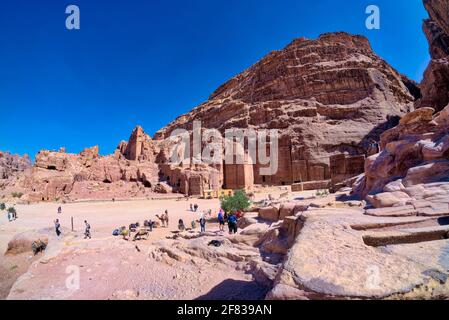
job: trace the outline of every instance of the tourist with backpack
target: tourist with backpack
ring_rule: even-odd
[[[237,223],[237,218],[235,214],[233,214],[228,217],[228,222],[229,234],[233,234],[237,233],[237,228],[238,230]]]
[[[224,213],[223,215],[223,211],[221,208],[218,214],[218,218],[219,226],[220,231],[224,231],[225,222]]]

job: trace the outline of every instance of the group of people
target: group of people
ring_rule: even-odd
[[[241,217],[241,212],[237,211],[236,213],[228,214],[221,208],[218,213],[218,217],[219,227],[220,231],[225,231],[225,226],[227,222],[228,228],[230,234],[234,234],[237,233],[238,229],[237,223],[239,218]],[[206,216],[207,214],[211,215],[211,209],[206,213],[202,213],[198,221],[200,226],[200,232],[206,232],[206,225],[207,221]],[[178,224],[178,230],[181,232],[186,230],[185,222],[181,219],[179,219]],[[191,223],[192,230],[196,229],[196,222],[194,219]]]
[[[237,223],[239,218],[241,217],[241,212],[239,212],[233,213],[228,215],[223,209],[220,209],[218,215],[218,219],[220,231],[224,231],[225,225],[227,222],[228,226],[229,234],[233,234],[237,233],[238,229]]]
[[[12,212],[8,211],[7,213],[8,217],[8,221],[11,222],[15,221],[16,219],[17,221],[17,213],[14,209]]]
[[[194,203],[196,204],[190,204],[190,211],[194,212],[198,212],[197,211],[199,207],[198,204]]]
[[[84,239],[91,239],[91,227],[87,220],[84,220],[85,229],[84,232]],[[54,223],[55,231],[58,238],[62,233],[61,228],[61,224],[59,218],[55,220],[54,219]],[[62,212],[62,208],[60,205],[57,210],[58,214],[61,214]]]
[[[227,222],[228,226],[229,234],[236,234],[238,230],[238,226],[237,224],[238,220],[241,216],[241,212],[237,211],[237,212],[231,214],[227,214],[223,209],[220,209],[217,216],[219,224],[220,231],[225,231],[225,226]],[[207,213],[202,213],[198,221],[191,221],[191,226],[192,230],[195,230],[197,226],[197,222],[199,222],[200,230],[202,233],[206,232],[206,214]],[[85,228],[84,235],[84,239],[91,238],[91,227],[87,220],[84,220]],[[56,219],[54,222],[55,230],[56,234],[58,237],[62,234],[60,220]],[[157,216],[166,227],[168,227],[168,211],[165,211],[165,214],[160,217],[157,214]],[[178,225],[178,229],[181,233],[187,229],[183,220],[179,218]],[[154,225],[154,221],[150,220],[145,220],[144,226],[149,228],[151,232]],[[198,211],[198,205],[195,204],[190,206],[193,211]],[[60,206],[58,209],[58,214],[62,213],[62,209]],[[207,214],[211,215],[211,210],[208,210]],[[130,229],[131,231],[131,224]]]

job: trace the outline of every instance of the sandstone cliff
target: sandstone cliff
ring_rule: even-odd
[[[154,161],[156,154],[151,138],[145,134],[141,127],[136,127],[131,135],[129,141],[120,143],[115,153],[107,156],[100,156],[98,147],[87,148],[78,154],[66,153],[64,149],[57,151],[42,150],[36,156],[35,164],[29,173],[25,175],[18,185],[28,191],[22,200],[35,201],[43,201],[89,199],[103,199],[141,197],[146,196],[158,188],[158,168]]]
[[[378,138],[380,133],[396,124],[398,118],[413,108],[414,98],[410,91],[415,95],[419,91],[413,83],[397,72],[373,52],[367,38],[341,33],[330,33],[313,40],[302,38],[295,40],[282,50],[272,52],[254,65],[221,86],[210,96],[209,100],[183,115],[157,133],[154,138],[160,141],[168,138],[173,130],[182,128],[192,130],[193,121],[200,120],[203,128],[214,128],[222,132],[231,128],[279,129],[281,136],[279,144],[279,171],[273,176],[260,176],[258,164],[254,165],[254,182],[260,184],[288,184],[296,182],[323,180],[330,179],[329,158],[334,155],[344,153],[355,155],[370,153],[371,143]],[[225,175],[224,184],[228,183]]]
[[[32,166],[31,162],[28,156],[26,155],[22,157],[18,155],[13,155],[8,152],[0,152],[0,180],[8,180],[14,178],[21,173]]]
[[[429,42],[431,58],[431,61],[424,75],[424,78],[421,84],[423,98],[417,102],[417,107],[429,107],[434,108],[438,111],[442,110],[449,102],[449,3],[444,0],[424,0],[425,6],[429,13],[430,18],[424,22],[423,29]]]
[[[31,191],[27,197],[30,201],[53,200],[60,198],[70,199],[127,196],[125,197],[145,196],[150,192],[167,192],[174,191],[197,196],[209,189],[232,188],[251,188],[253,184],[283,185],[297,182],[322,181],[359,174],[364,169],[350,164],[360,163],[359,158],[377,152],[375,144],[382,132],[395,125],[400,117],[412,109],[419,90],[412,81],[401,75],[373,52],[366,38],[345,33],[328,33],[314,40],[298,38],[282,50],[272,52],[258,62],[217,89],[206,102],[200,105],[156,133],[154,140],[140,127],[135,128],[128,141],[122,141],[113,155],[103,157],[98,155],[98,148],[87,149],[79,154],[68,154],[63,150],[58,152],[42,151],[36,156],[36,164],[21,186]],[[194,120],[200,120],[203,128],[217,129],[222,133],[229,128],[278,129],[280,134],[278,172],[273,175],[260,175],[258,159],[248,159],[244,165],[221,164],[213,165],[182,163],[178,165],[171,165],[167,162],[172,144],[168,138],[174,129],[186,129],[191,131]],[[341,154],[355,156],[354,161],[347,157]],[[331,157],[340,161],[332,163]],[[332,167],[339,172],[332,174]]]
[[[449,196],[449,61],[449,7],[448,1],[432,0],[423,0],[431,18],[424,22],[424,30],[429,41],[432,60],[425,74],[421,85],[423,96],[417,103],[419,109],[404,116],[398,126],[383,133],[381,137],[380,147],[381,152],[368,158],[365,164],[365,175],[356,183],[355,191],[364,197],[368,195],[368,199],[375,207],[403,207],[405,214],[412,214],[423,205],[422,199],[435,210],[447,210],[447,200]],[[405,205],[413,205],[407,209]]]

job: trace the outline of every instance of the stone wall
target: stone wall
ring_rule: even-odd
[[[349,179],[361,174],[364,173],[365,157],[364,155],[360,155],[352,156],[344,154],[338,154],[340,155],[331,156],[330,161],[331,183],[335,185]]]

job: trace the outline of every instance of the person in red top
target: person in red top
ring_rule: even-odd
[[[236,210],[236,216],[238,219],[242,217],[242,213],[239,209],[237,212]]]

